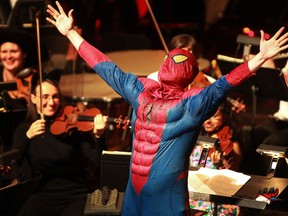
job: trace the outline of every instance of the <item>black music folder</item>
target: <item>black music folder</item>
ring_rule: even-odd
[[[0,92],[2,92],[4,90],[8,91],[13,90],[17,90],[17,83],[14,81],[11,81],[7,82],[0,82]]]

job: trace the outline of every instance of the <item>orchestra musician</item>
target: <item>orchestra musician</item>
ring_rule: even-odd
[[[215,114],[210,118],[204,121],[200,135],[207,136],[218,139],[215,145],[215,148],[210,150],[207,158],[206,167],[217,169],[230,169],[238,172],[242,156],[241,147],[236,135],[235,123],[233,120],[231,105],[229,102],[225,101],[219,107]],[[192,162],[191,166],[196,167],[199,161],[202,149],[202,146],[195,146],[195,147],[192,153]]]
[[[22,30],[14,29],[1,29],[0,34],[0,56],[1,64],[0,77],[0,81],[3,82],[15,81],[21,78],[25,78],[31,74],[22,70],[29,68],[36,68],[38,64],[38,53],[37,48],[36,37],[29,33]],[[17,90],[8,92],[10,98],[15,99],[25,99],[22,93],[19,88]],[[43,62],[48,56],[48,52],[44,45],[42,46],[41,55]]]
[[[32,76],[31,95],[28,105],[28,109],[27,118],[24,123],[20,124],[15,131],[13,142],[13,148],[19,150],[19,164],[21,169],[26,160],[31,169],[32,177],[41,176],[35,192],[27,199],[19,213],[18,216],[37,216],[41,215],[45,216],[58,215],[68,216],[73,215],[84,215],[84,209],[87,197],[87,193],[96,189],[95,185],[91,185],[89,179],[91,174],[95,173],[99,178],[100,158],[103,146],[104,146],[102,136],[106,126],[107,117],[102,115],[99,109],[93,120],[94,124],[90,131],[81,131],[78,127],[74,127],[73,130],[66,131],[66,124],[61,127],[56,127],[56,131],[52,132],[52,125],[62,122],[56,122],[57,119],[62,119],[65,108],[59,85],[59,80],[53,75],[48,74],[44,76],[42,82],[37,73]],[[87,168],[92,168],[86,174]],[[42,88],[42,95],[40,88],[40,84]],[[73,116],[66,116],[68,119]],[[74,123],[69,121],[67,124]]]
[[[38,54],[37,49],[36,37],[33,35],[21,30],[14,28],[0,29],[0,82],[6,83],[11,82],[15,82],[16,84],[13,90],[0,89],[1,96],[0,97],[0,116],[1,120],[0,127],[0,144],[2,152],[10,149],[12,144],[12,139],[13,133],[17,125],[24,120],[27,108],[27,101],[31,76],[31,70],[24,70],[27,68],[37,68],[38,63],[37,58]],[[48,58],[48,50],[42,45],[41,56],[43,61]]]
[[[202,161],[201,154],[203,150],[203,146],[199,145],[195,146],[190,157],[190,166],[200,168],[204,163],[206,168],[217,169],[228,169],[236,171],[239,171],[240,164],[242,159],[242,152],[240,143],[235,131],[235,123],[233,120],[231,105],[228,101],[224,101],[219,107],[215,114],[210,118],[204,121],[200,135],[211,137],[217,139],[214,145],[214,148],[210,149],[207,157],[205,163]],[[190,206],[191,208],[207,212],[214,213],[213,203],[195,200],[190,200]],[[217,209],[217,215],[221,215],[225,212],[229,212],[229,215],[239,215],[239,207],[232,205],[219,205]]]

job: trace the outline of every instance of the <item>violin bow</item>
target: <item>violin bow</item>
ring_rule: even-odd
[[[167,55],[168,55],[169,51],[165,41],[162,34],[158,24],[155,17],[150,5],[149,0],[145,0],[146,2],[147,7],[151,16],[156,29],[159,36],[162,44]]]
[[[36,14],[36,26],[37,44],[38,57],[39,73],[39,84],[40,102],[40,111],[41,119],[44,119],[43,110],[42,92],[42,83],[43,79],[42,74],[42,69],[41,52],[40,34],[40,30],[39,19],[40,14],[39,10]]]

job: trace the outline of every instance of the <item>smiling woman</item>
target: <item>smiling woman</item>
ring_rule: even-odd
[[[29,215],[41,215],[45,216],[56,215],[83,215],[88,192],[93,188],[97,186],[100,166],[100,157],[104,143],[101,137],[103,133],[98,133],[105,130],[106,118],[99,113],[94,120],[93,133],[86,133],[74,130],[73,133],[66,133],[62,136],[51,133],[51,125],[55,120],[63,111],[64,105],[59,86],[59,81],[60,77],[52,71],[46,74],[41,80],[37,74],[33,74],[31,88],[31,96],[28,105],[28,113],[26,121],[18,126],[15,131],[13,139],[13,148],[19,150],[19,165],[22,171],[25,165],[23,162],[28,161],[29,165],[28,169],[31,170],[31,177],[34,178],[38,176],[42,177],[36,189],[33,193],[25,202],[18,215],[24,216]]]
[[[35,36],[26,32],[21,31],[17,29],[6,29],[0,31],[0,59],[1,63],[0,74],[0,81],[8,82],[9,81],[15,81],[20,71],[26,68],[35,67],[38,65],[38,60],[37,55],[38,57],[37,45]],[[44,61],[48,56],[48,52],[45,46],[41,46],[41,60]],[[15,99],[19,96],[17,91],[9,92],[9,96],[13,99]]]
[[[29,73],[26,72],[25,68],[35,68],[38,64],[37,56],[38,56],[36,39],[33,35],[18,29],[7,28],[3,29],[0,29],[0,82],[17,83],[17,88],[9,89],[1,89],[0,94],[0,142],[1,150],[5,151],[6,149],[10,150],[11,146],[13,133],[17,125],[23,121],[26,115],[27,103],[27,99],[29,91],[28,87],[29,79],[29,74],[33,70],[27,70]],[[48,59],[48,52],[45,46],[41,46],[41,55],[42,61]]]
[[[30,51],[28,57],[28,52],[32,49],[28,49],[31,44],[25,35],[21,33],[17,34],[13,31],[1,30],[0,33],[0,81],[3,82],[15,82],[17,78],[18,73],[24,68],[25,63],[30,63],[26,66],[31,66],[30,62]],[[1,96],[0,103],[1,109],[0,116],[1,120],[0,127],[0,141],[1,149],[5,149],[3,151],[10,150],[12,143],[12,139],[13,133],[17,125],[24,120],[25,117],[26,101],[18,98],[19,94],[16,88],[12,90],[5,89],[1,90]]]

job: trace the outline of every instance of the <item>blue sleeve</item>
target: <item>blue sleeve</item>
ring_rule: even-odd
[[[233,88],[233,86],[227,82],[227,81],[224,75],[212,84],[204,89],[197,95],[196,96],[191,98],[189,102],[189,111],[192,116],[196,115],[199,119],[201,123],[202,122],[206,120],[212,116],[217,110],[220,104],[226,99]]]
[[[102,79],[121,96],[123,97],[125,101],[129,103],[131,105],[133,105],[133,102],[137,101],[138,95],[139,95],[142,90],[143,92],[144,87],[142,83],[138,78],[136,75],[130,73],[126,73],[121,70],[115,63],[111,62],[103,62],[94,66],[94,68],[93,68]]]

